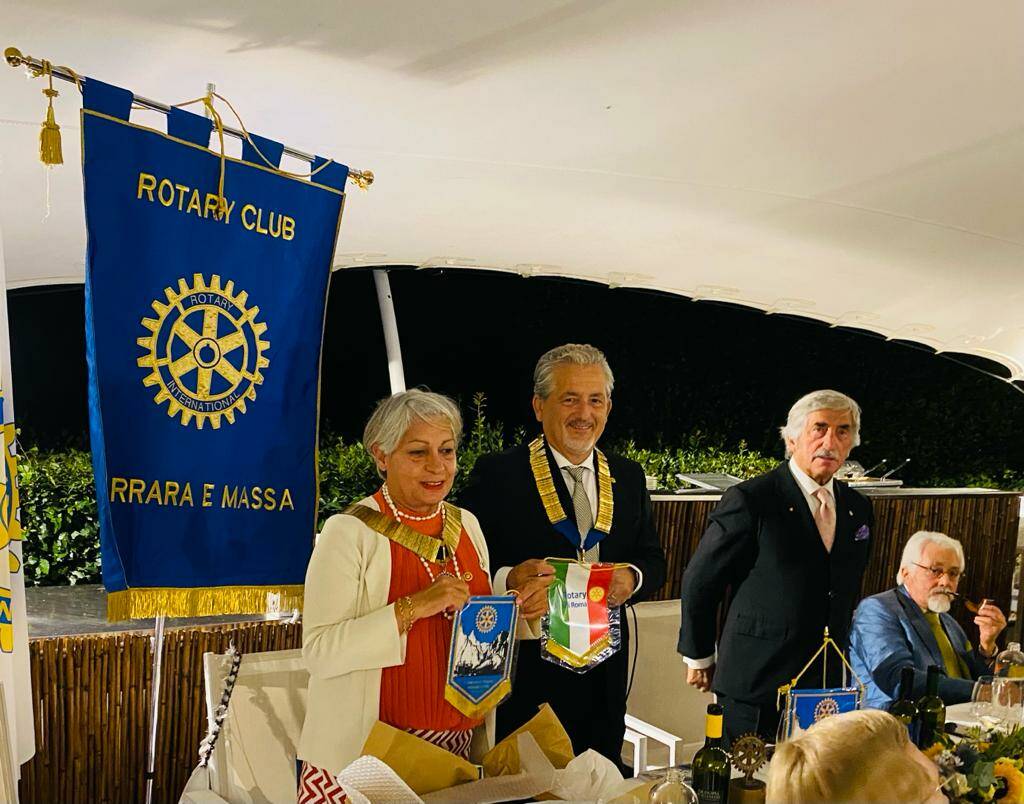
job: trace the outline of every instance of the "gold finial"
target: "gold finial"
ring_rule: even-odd
[[[24,63],[24,56],[18,48],[12,46],[5,48],[4,55],[5,59],[10,67],[17,67]]]
[[[356,185],[361,189],[366,190],[374,181],[374,175],[372,171],[368,170],[362,171],[351,171],[350,176]]]

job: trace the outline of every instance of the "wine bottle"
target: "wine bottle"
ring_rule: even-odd
[[[1024,653],[1022,653],[1020,644],[1015,642],[1011,642],[1004,651],[998,654],[996,659],[994,671],[996,676],[1012,678],[1019,678],[1024,677]]]
[[[692,764],[693,787],[701,804],[725,804],[728,800],[729,784],[731,773],[729,754],[722,748],[723,710],[719,704],[709,704],[707,708],[705,737],[705,744],[694,756]]]
[[[918,718],[918,709],[912,694],[914,678],[914,667],[907,666],[902,668],[897,700],[890,705],[889,712],[904,724],[907,728],[911,741],[917,743],[917,733],[919,725]]]
[[[938,695],[939,668],[935,665],[929,665],[927,672],[926,693],[917,702],[919,724],[918,743],[919,748],[926,749],[932,746],[944,732],[945,722],[945,703]]]

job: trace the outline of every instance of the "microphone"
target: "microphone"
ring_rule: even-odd
[[[886,480],[890,476],[900,469],[907,465],[912,460],[908,458],[903,462],[889,471],[880,478],[882,480]]]
[[[864,477],[870,477],[872,472],[886,464],[887,459],[883,459],[872,467],[864,472]]]

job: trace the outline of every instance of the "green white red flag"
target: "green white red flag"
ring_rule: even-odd
[[[546,653],[576,669],[588,669],[603,661],[618,649],[619,641],[617,618],[614,624],[610,623],[607,599],[613,572],[619,565],[610,563],[586,564],[572,560],[548,558],[548,562],[555,568],[555,579],[548,589],[549,614],[545,617],[543,648]]]

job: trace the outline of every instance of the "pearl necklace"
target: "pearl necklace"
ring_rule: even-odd
[[[389,506],[396,520],[401,521],[403,518],[410,521],[427,521],[441,514],[443,524],[444,518],[444,506],[443,501],[438,503],[437,509],[430,514],[421,516],[408,514],[399,510],[391,497],[387,484],[385,482],[382,486],[382,495]]]
[[[426,521],[432,519],[440,513],[441,519],[442,535],[446,522],[446,509],[442,501],[438,504],[438,508],[431,514],[423,516],[410,515],[399,511],[391,497],[386,482],[382,486],[382,494],[396,520],[400,522],[402,517],[411,521]],[[439,563],[441,570],[436,577],[434,573],[426,559],[417,555],[428,576],[432,585],[439,576],[446,575],[457,578],[461,578],[461,572],[456,553],[452,552],[451,559],[453,566],[453,571],[447,569],[444,565],[448,563],[448,558],[443,558]],[[445,611],[443,615],[445,619],[450,620],[454,619],[454,613]]]

